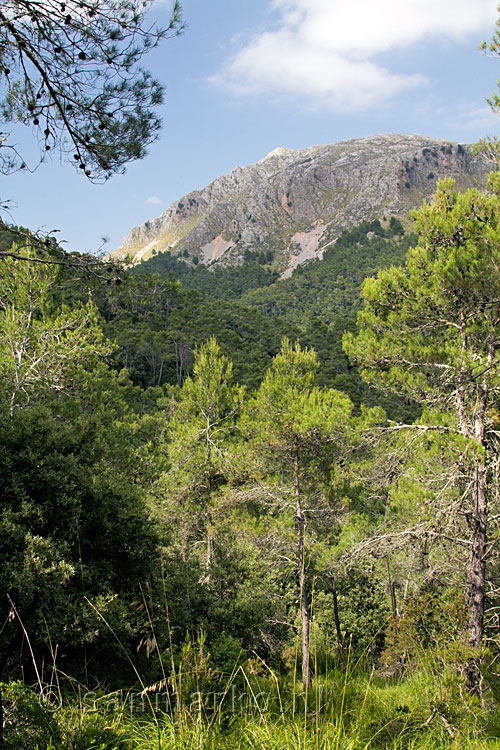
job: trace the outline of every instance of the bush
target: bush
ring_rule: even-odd
[[[4,749],[21,750],[39,750],[53,748],[61,749],[61,733],[57,722],[55,713],[45,706],[39,692],[19,681],[0,685],[3,700],[4,720]]]
[[[419,668],[422,664],[428,649],[446,649],[450,643],[458,640],[465,627],[466,612],[463,594],[452,589],[440,592],[436,590],[424,591],[414,597],[409,597],[404,603],[404,610],[401,615],[391,619],[387,631],[385,648],[381,657],[381,662],[396,671]]]

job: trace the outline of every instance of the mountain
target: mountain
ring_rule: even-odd
[[[298,150],[278,148],[257,163],[246,167],[237,167],[201,190],[193,191],[173,204],[159,217],[131,230],[118,249],[112,255],[136,263],[166,250],[192,264],[231,265],[240,263],[251,254],[266,252],[268,262],[285,277],[304,261],[321,256],[345,229],[349,229],[363,220],[392,215],[406,219],[408,211],[434,192],[437,179],[452,176],[460,187],[483,184],[491,166],[486,158],[473,156],[471,146],[414,135],[384,134]]]

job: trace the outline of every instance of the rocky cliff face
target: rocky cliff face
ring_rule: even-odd
[[[341,232],[365,219],[394,215],[403,218],[426,197],[434,192],[437,179],[452,176],[460,187],[483,184],[492,166],[484,157],[473,157],[470,146],[413,135],[385,134],[299,150],[276,149],[254,165],[236,168],[199,191],[194,191],[173,204],[158,218],[132,230],[113,255],[135,262],[150,257],[153,252],[169,251],[190,261],[194,258],[206,264],[241,262],[245,251],[273,250],[276,265],[286,277],[299,263],[322,254]]]

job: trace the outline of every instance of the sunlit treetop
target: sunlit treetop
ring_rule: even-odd
[[[143,56],[165,38],[179,34],[182,28],[180,4],[175,0],[166,29],[146,22],[146,13],[153,0],[3,0],[0,6],[0,171],[5,174],[21,169],[34,169],[45,156],[58,153],[94,182],[102,182],[114,173],[123,171],[126,162],[144,157],[148,145],[157,137],[161,122],[155,110],[162,102],[164,87],[139,65]],[[14,141],[7,123],[21,123],[32,127],[40,149],[40,158],[37,164],[28,164]]]

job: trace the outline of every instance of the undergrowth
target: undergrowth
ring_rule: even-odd
[[[405,678],[383,678],[355,664],[348,664],[346,670],[334,669],[314,679],[311,689],[305,695],[293,672],[288,676],[278,676],[261,661],[248,659],[229,675],[205,670],[205,674],[195,671],[204,664],[202,647],[194,661],[195,669],[190,673],[179,668],[169,679],[134,691],[103,692],[85,690],[82,685],[65,692],[63,681],[40,694],[38,690],[19,682],[2,685],[4,709],[4,749],[43,750],[380,750],[500,750],[500,733],[495,721],[496,713],[494,700],[486,694],[481,700],[461,691],[459,677],[439,673],[427,664]],[[181,683],[192,688],[203,688],[187,694]]]

